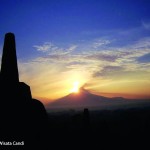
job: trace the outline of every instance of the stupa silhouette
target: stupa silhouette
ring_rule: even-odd
[[[1,67],[0,78],[0,132],[0,140],[10,141],[10,138],[14,140],[25,141],[26,139],[29,143],[29,141],[33,143],[35,139],[35,141],[40,138],[41,134],[43,134],[47,121],[47,114],[43,104],[39,101],[32,98],[31,91],[29,86],[23,82],[19,82],[19,76],[17,62],[16,50],[15,37],[13,33],[7,33],[5,36],[3,50]]]

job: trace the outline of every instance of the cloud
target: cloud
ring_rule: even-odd
[[[96,41],[93,43],[93,48],[99,48],[99,47],[107,45],[111,43],[109,40],[100,39]]]
[[[70,46],[67,50],[68,54],[69,53],[73,51],[77,48],[77,45],[74,45]]]
[[[33,46],[37,51],[46,52],[46,54],[51,55],[63,55],[68,54],[74,51],[77,47],[77,45],[72,45],[66,48],[59,47],[50,42],[46,42],[42,45],[35,45]]]
[[[146,22],[142,21],[142,25],[146,30],[150,30],[150,22]]]
[[[113,50],[95,51],[83,52],[80,54],[73,54],[75,53],[63,55],[58,54],[52,55],[46,55],[42,57],[39,57],[32,61],[39,63],[52,64],[55,66],[60,66],[58,65],[64,66],[59,68],[58,72],[64,71],[68,71],[70,70],[78,72],[82,72],[82,70],[86,70],[90,75],[89,76],[96,78],[101,78],[101,77],[106,79],[109,78],[113,78],[117,75],[123,76],[125,75],[137,73],[138,71],[147,72],[149,65],[147,64],[138,63],[137,59],[149,53],[150,51],[146,49],[147,50],[137,50],[131,49],[133,50],[127,50],[123,48],[124,49]]]
[[[83,44],[81,47],[78,43],[78,46],[76,45],[71,45],[70,47],[66,48],[53,46],[53,50],[49,51],[42,56],[34,59],[33,61],[42,62],[46,61],[47,62],[55,64],[62,64],[67,68],[73,69],[77,68],[81,68],[85,67],[85,68],[90,70],[92,75],[96,72],[97,76],[101,74],[102,76],[102,73],[100,73],[99,66],[104,67],[104,73],[108,70],[107,66],[116,66],[124,68],[124,70],[128,71],[129,70],[136,70],[140,68],[144,68],[138,63],[138,58],[139,58],[149,53],[150,53],[149,44],[148,46],[150,38],[146,38],[138,41],[131,45],[129,45],[122,47],[112,47],[108,49],[110,50],[100,50],[98,49],[96,50],[90,46],[93,44],[87,45],[90,47],[88,48],[86,44],[85,47],[90,50],[87,50],[83,48]],[[77,49],[77,47],[79,52],[73,51]],[[107,42],[105,43],[109,43],[111,42]]]
[[[84,58],[89,60],[90,62],[90,60],[101,61],[106,61],[113,62],[119,57],[116,55],[111,55],[107,53],[108,54],[101,52],[102,53],[98,52],[94,54],[90,54],[84,57]]]
[[[75,44],[65,46],[61,46],[59,43],[55,44],[47,42],[42,45],[35,45],[34,48],[38,51],[42,52],[40,56],[28,61],[30,63],[21,63],[20,68],[21,75],[21,79],[31,83],[29,83],[33,89],[34,95],[46,95],[50,97],[53,95],[53,97],[64,96],[68,92],[60,93],[54,93],[57,91],[64,91],[65,88],[69,89],[70,83],[79,78],[83,85],[86,83],[88,84],[95,82],[94,83],[93,87],[99,87],[99,85],[110,85],[110,82],[113,82],[113,87],[115,84],[115,82],[119,82],[121,80],[128,82],[134,79],[136,80],[140,80],[144,79],[146,82],[149,78],[150,72],[149,70],[150,66],[149,60],[150,54],[150,37],[145,37],[128,43],[124,45],[119,45],[113,44],[121,41],[116,38],[115,41],[113,36],[112,39],[100,37],[95,39],[85,41],[81,41]],[[39,89],[35,88],[37,87],[42,87]],[[125,39],[121,39],[122,41]]]
[[[149,53],[147,54],[146,54],[138,58],[137,61],[141,63],[150,63],[150,53]]]
[[[119,72],[123,70],[123,67],[119,66],[106,66],[102,68],[101,71],[95,72],[93,75],[93,77],[106,76],[111,75],[109,74],[113,74]]]
[[[146,49],[150,49],[150,37],[145,37],[147,38],[143,38],[139,40],[134,44],[131,46],[130,47],[130,48],[135,49],[141,49],[139,50]]]
[[[46,42],[42,45],[35,45],[32,47],[36,48],[37,51],[46,52],[50,50],[53,46],[53,44],[49,42]]]

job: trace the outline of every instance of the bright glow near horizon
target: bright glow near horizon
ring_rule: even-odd
[[[79,82],[77,81],[76,80],[73,84],[73,88],[71,90],[72,93],[78,93],[79,91]]]

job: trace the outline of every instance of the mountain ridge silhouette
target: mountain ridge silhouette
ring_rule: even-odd
[[[116,97],[110,98],[94,94],[90,93],[89,91],[84,88],[80,88],[80,89],[79,93],[71,93],[50,103],[46,105],[48,106],[47,107],[51,108],[52,107],[95,107],[102,106],[117,105],[117,104],[119,105],[123,103],[126,103],[128,99],[126,99],[122,97]]]
[[[149,107],[150,105],[150,100],[148,99],[129,99],[122,97],[113,97],[111,98],[95,94],[94,94],[87,90],[83,87],[81,87],[78,93],[71,93],[61,98],[59,98],[54,101],[48,103],[45,106],[47,110],[53,109],[69,108],[90,108],[107,109],[123,109],[130,108]]]

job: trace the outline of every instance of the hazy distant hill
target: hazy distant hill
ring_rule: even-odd
[[[88,91],[83,88],[81,88],[79,93],[72,93],[62,98],[58,99],[57,100],[53,102],[48,104],[47,107],[54,108],[54,107],[57,108],[68,107],[66,108],[71,107],[108,107],[121,105],[129,103],[129,100],[127,99],[125,99],[121,97],[107,98],[109,97],[100,96],[93,94],[92,94]]]
[[[139,107],[145,107],[150,106],[150,100],[136,100],[126,99],[121,97],[117,97],[111,98],[106,97],[93,94],[83,88],[81,88],[79,93],[72,93],[62,98],[56,100],[56,101],[50,103],[45,107],[50,108],[82,108],[86,107],[91,108],[91,107],[96,108],[108,109],[115,108],[122,108]]]

